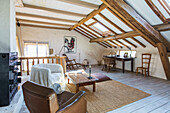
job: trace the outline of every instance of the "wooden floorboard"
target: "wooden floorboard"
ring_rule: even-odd
[[[156,101],[152,102],[149,104],[148,104],[145,106],[139,109],[135,110],[132,112],[130,113],[148,113],[157,109],[163,106],[168,103],[170,99],[170,95],[168,96],[167,96]]]
[[[127,71],[123,74],[121,70],[117,69],[113,71],[107,73],[106,71],[102,71],[102,66],[92,66],[92,73],[102,73],[106,75],[112,79],[120,82],[129,86],[136,88],[145,92],[151,94],[151,96],[144,98],[140,100],[127,105],[109,112],[107,113],[170,113],[170,81],[153,77],[144,77],[144,76],[140,74],[137,76],[136,77],[136,73]],[[19,113],[28,113],[27,109],[25,112],[23,108]],[[87,68],[86,72],[90,71]]]
[[[101,73],[105,74],[111,78],[112,79],[118,81],[122,83],[138,89],[151,94],[151,96],[145,98],[130,104],[117,109],[109,112],[107,113],[170,113],[170,105],[169,107],[170,99],[170,81],[165,80],[163,79],[152,77],[144,77],[143,75],[139,74],[137,77],[135,73],[134,73],[126,71],[124,74],[118,69],[114,71],[109,72],[101,71],[101,67],[94,66],[92,69],[92,72],[95,73]],[[164,109],[165,108],[167,109]]]
[[[170,91],[166,92],[153,96],[148,97],[140,100],[128,105],[122,107],[108,113],[126,113],[124,112],[129,113],[134,112],[136,110],[146,107],[148,105],[154,103],[152,102],[157,102],[157,101],[167,97],[167,95],[170,95]],[[146,112],[142,112],[140,113],[144,113]]]
[[[150,112],[151,113],[165,113],[170,110],[169,108],[170,106],[170,102],[167,102],[167,103],[160,107],[159,107],[156,109]]]

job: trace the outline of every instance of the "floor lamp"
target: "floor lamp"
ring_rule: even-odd
[[[63,49],[65,47],[68,49],[67,46],[63,46],[62,47],[59,53],[59,57],[61,53],[61,52]]]

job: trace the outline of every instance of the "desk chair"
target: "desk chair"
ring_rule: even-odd
[[[110,71],[111,67],[114,68],[116,67],[116,59],[114,58],[109,58],[103,57],[104,62],[103,69],[101,70],[106,70],[107,72]]]
[[[143,54],[142,55],[142,66],[141,67],[137,67],[136,71],[136,75],[138,75],[138,72],[140,68],[142,71],[142,76],[143,74],[143,70],[145,73],[145,78],[148,73],[148,77],[149,75],[149,71],[151,58],[151,54],[149,53],[145,53]]]

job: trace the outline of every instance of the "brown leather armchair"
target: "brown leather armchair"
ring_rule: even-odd
[[[64,92],[60,94],[56,94],[53,90],[53,89],[38,85],[38,84],[28,81],[27,82],[23,84],[22,88],[23,90],[24,98],[26,105],[30,112],[31,113],[86,113],[87,111],[87,103],[83,96],[86,93],[83,91],[81,91],[75,94],[65,91]]]

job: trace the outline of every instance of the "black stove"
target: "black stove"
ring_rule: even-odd
[[[20,76],[21,76],[21,72],[19,72],[19,70],[18,66],[22,64],[19,62],[18,61],[18,53],[16,52],[12,52],[10,53],[0,53],[0,108],[1,106],[5,106],[9,105],[14,96],[18,90],[18,83],[21,82],[21,79],[17,77]]]

